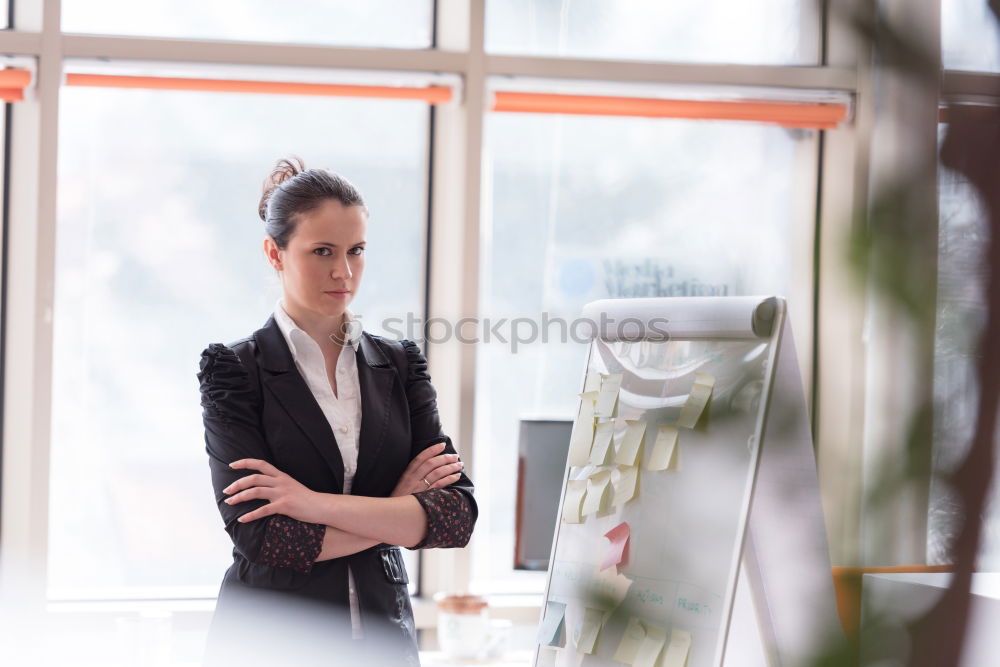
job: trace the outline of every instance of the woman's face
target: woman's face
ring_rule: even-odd
[[[354,298],[360,285],[365,264],[364,250],[366,241],[367,215],[362,206],[346,206],[334,199],[327,199],[323,204],[310,212],[299,214],[296,228],[284,250],[276,250],[281,263],[285,306],[289,313],[310,314],[321,317],[339,318]]]

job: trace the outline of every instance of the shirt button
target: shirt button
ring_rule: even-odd
[[[337,371],[341,374],[345,374],[347,371],[347,369],[343,367],[342,367]]]
[[[340,426],[340,430],[342,433],[346,433],[349,430],[348,427],[349,426],[343,425]]]

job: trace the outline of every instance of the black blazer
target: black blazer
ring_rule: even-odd
[[[233,563],[225,573],[209,637],[205,664],[232,663],[236,652],[246,650],[242,659],[263,664],[273,659],[305,665],[300,649],[308,646],[318,663],[331,664],[331,656],[340,656],[344,665],[353,662],[344,651],[361,645],[388,650],[385,664],[418,664],[414,623],[407,587],[408,579],[398,546],[381,544],[352,555],[314,563],[309,573],[257,563],[269,516],[243,525],[236,518],[267,503],[262,499],[228,505],[222,490],[241,477],[256,471],[231,469],[228,464],[242,458],[265,459],[313,491],[342,494],[344,464],[333,431],[296,365],[273,315],[251,335],[226,345],[214,343],[203,351],[199,373],[206,446],[217,505],[233,543]],[[350,492],[354,495],[388,497],[411,459],[428,446],[445,440],[448,453],[456,453],[450,438],[442,431],[426,359],[414,342],[393,340],[363,332],[356,355],[362,410],[357,468]],[[347,565],[353,570],[366,642],[350,641]],[[465,474],[452,486],[468,498],[474,522],[478,514],[471,481]],[[280,630],[270,631],[279,617],[284,625]],[[288,651],[297,652],[289,661]]]

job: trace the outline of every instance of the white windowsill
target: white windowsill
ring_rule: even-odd
[[[102,600],[86,600],[82,601],[64,600],[47,602],[46,608],[49,613],[60,614],[153,614],[172,613],[195,614],[202,613],[209,614],[215,610],[216,598],[180,599]],[[497,594],[484,596],[489,604],[490,618],[507,619],[516,624],[537,624],[542,603],[542,595],[509,595]],[[412,597],[411,602],[417,627],[423,629],[436,627],[437,607],[435,601],[426,597]]]

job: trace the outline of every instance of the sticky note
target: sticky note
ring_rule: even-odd
[[[634,663],[640,646],[645,638],[646,631],[640,619],[631,617],[625,631],[622,639],[613,657],[613,660],[630,664]]]
[[[638,485],[639,473],[639,468],[636,466],[619,466],[617,481],[613,484],[614,494],[611,506],[620,507],[635,497]]]
[[[589,462],[594,465],[607,465],[609,458],[609,453],[612,449],[610,446],[612,441],[615,421],[611,420],[610,421],[598,422],[595,429],[593,442]]]
[[[581,513],[588,485],[587,480],[568,480],[564,503],[563,514],[563,520],[568,523],[579,523],[583,522],[583,517]]]
[[[578,415],[572,430],[568,458],[568,466],[581,466],[586,465],[589,457],[594,436],[594,428],[595,418],[594,414],[597,392],[585,392],[580,394],[581,403]]]
[[[536,667],[556,667],[556,659],[558,655],[558,650],[553,648],[543,646],[539,648],[537,663],[535,663]]]
[[[614,411],[617,401],[620,387],[623,379],[623,374],[610,374],[603,378],[596,405],[595,415],[598,417],[603,417],[607,418],[615,416]]]
[[[602,380],[602,374],[595,371],[586,373],[584,391],[585,393],[590,392],[599,392]]]
[[[597,588],[589,593],[594,602],[594,606],[602,609],[607,612],[611,612],[623,603],[627,596],[633,581],[626,576],[617,572],[615,568],[598,571],[595,581]]]
[[[712,395],[715,379],[712,375],[696,372],[693,386],[682,408],[677,422],[679,426],[686,428],[694,428],[699,420]]]
[[[546,606],[545,615],[539,627],[538,640],[539,644],[550,646],[561,646],[563,641],[563,633],[565,612],[566,604],[548,600]]]
[[[662,663],[662,667],[684,667],[686,666],[692,639],[690,632],[674,628],[671,633],[670,642],[665,653]]]
[[[607,470],[603,470],[595,473],[588,478],[586,497],[584,501],[582,512],[584,516],[604,511],[608,506],[608,489],[611,476],[611,472]]]
[[[640,456],[646,425],[645,420],[626,420],[626,430],[620,446],[615,457],[615,464],[631,466],[636,465],[636,461]]]
[[[589,608],[584,608],[584,616],[580,625],[576,642],[576,647],[579,652],[589,654],[593,653],[598,635],[602,625],[604,614],[601,610]]]
[[[676,447],[678,436],[678,429],[669,425],[661,425],[658,429],[657,435],[647,467],[650,470],[655,470],[676,469]]]
[[[645,631],[645,635],[637,649],[635,658],[633,662],[633,667],[654,667],[657,663],[667,638],[667,634],[666,630],[657,626],[646,623],[644,623]]]
[[[628,522],[623,522],[613,528],[604,535],[610,542],[610,547],[606,553],[599,570],[603,570],[615,565],[619,565],[623,560],[627,560],[627,551],[630,538],[630,528]]]

